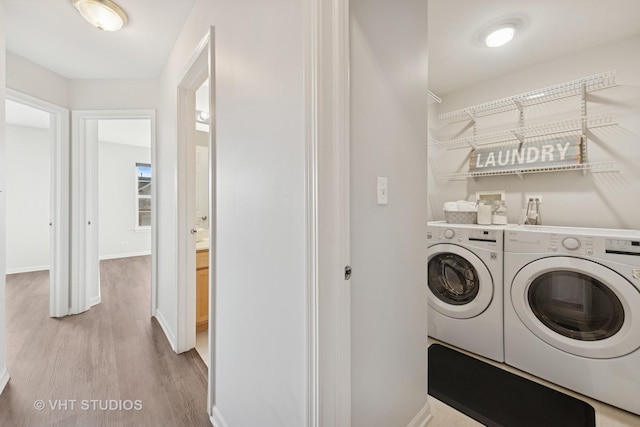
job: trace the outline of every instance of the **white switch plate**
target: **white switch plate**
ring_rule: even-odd
[[[388,179],[385,177],[377,177],[377,205],[388,205]]]

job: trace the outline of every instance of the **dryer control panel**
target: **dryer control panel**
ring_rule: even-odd
[[[453,225],[451,226],[443,225],[441,226],[429,226],[427,230],[427,238],[429,244],[438,243],[447,243],[472,246],[482,248],[498,248],[502,249],[503,245],[503,229],[482,228],[476,225],[471,225],[466,227],[462,225]]]
[[[606,239],[605,244],[605,249],[606,253],[614,254],[631,255],[640,256],[640,240],[613,239]]]

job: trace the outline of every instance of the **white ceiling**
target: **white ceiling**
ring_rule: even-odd
[[[640,0],[429,0],[429,89],[439,96],[487,80],[576,52],[640,34]],[[477,37],[486,27],[505,18],[518,18],[525,24],[511,43],[499,48],[489,48],[480,44]]]
[[[128,24],[120,32],[102,32],[84,21],[70,0],[4,0],[6,31],[6,49],[14,53],[70,79],[142,79],[159,77],[173,45],[196,0],[115,0],[128,14]]]
[[[429,0],[429,87],[439,96],[464,87],[594,46],[640,34],[640,0]],[[90,79],[155,78],[159,76],[174,42],[196,0],[116,0],[127,13],[130,22],[118,33],[102,32],[87,24],[72,5],[71,0],[4,0],[7,49],[70,79]],[[500,19],[516,17],[524,21],[524,27],[509,45],[492,49],[482,46],[477,39],[479,33],[488,25]]]

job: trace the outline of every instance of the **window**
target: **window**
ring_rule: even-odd
[[[151,183],[152,173],[150,164],[142,163],[136,163],[136,227],[138,229],[146,229],[151,227]]]

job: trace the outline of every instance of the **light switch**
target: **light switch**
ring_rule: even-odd
[[[388,179],[385,177],[377,177],[377,205],[388,205]]]

